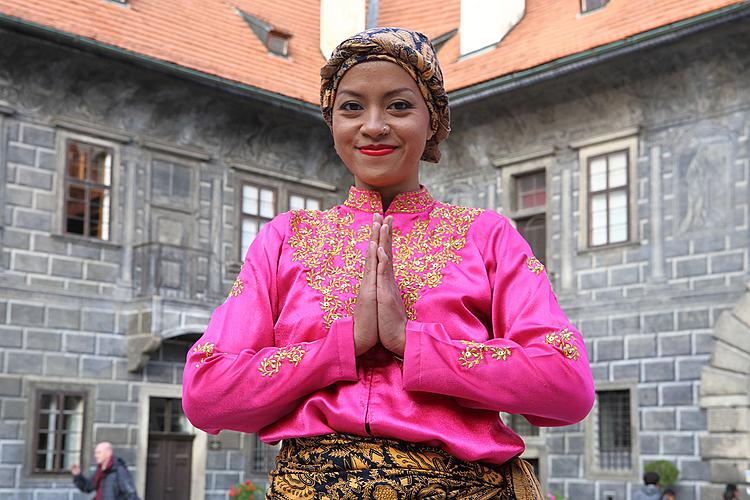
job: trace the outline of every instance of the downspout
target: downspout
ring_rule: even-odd
[[[368,0],[367,12],[366,27],[367,29],[374,28],[378,26],[379,5],[379,0]]]

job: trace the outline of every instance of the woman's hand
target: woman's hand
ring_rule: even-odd
[[[393,267],[392,238],[393,217],[388,215],[379,230],[379,242],[377,250],[377,329],[380,342],[389,350],[398,356],[403,357],[405,345],[406,312],[400,292],[396,282]]]
[[[376,345],[379,339],[378,332],[377,285],[378,258],[377,253],[378,243],[382,225],[382,215],[374,214],[370,237],[367,248],[363,278],[358,292],[354,314],[354,333],[355,355],[360,356]]]

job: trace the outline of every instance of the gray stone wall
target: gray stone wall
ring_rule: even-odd
[[[698,402],[699,380],[713,350],[712,328],[722,312],[735,306],[748,280],[748,236],[750,101],[750,43],[745,35],[750,25],[745,21],[694,35],[683,41],[623,57],[562,77],[454,109],[451,135],[444,149],[444,161],[439,167],[426,170],[424,182],[448,200],[505,211],[500,173],[492,164],[542,151],[553,151],[547,179],[548,270],[554,278],[565,272],[566,258],[572,265],[570,286],[556,279],[555,290],[564,309],[583,332],[597,385],[605,388],[606,383],[631,382],[637,390],[638,465],[657,459],[668,459],[680,468],[679,499],[714,498],[700,493],[709,481],[708,465],[701,453],[699,438],[707,433],[706,414]],[[579,231],[583,231],[579,210],[581,172],[576,142],[637,126],[636,180],[631,198],[637,205],[637,242],[606,249],[588,250],[579,244]],[[585,424],[546,431],[548,484],[571,499],[604,499],[605,492],[613,492],[616,499],[627,499],[639,482],[640,468],[630,478],[600,479],[586,470]],[[562,216],[564,202],[573,209],[569,220]],[[570,179],[570,190],[562,190],[564,176]]]
[[[335,157],[327,127],[317,118],[178,79],[143,68],[0,29],[0,201],[2,205],[0,241],[0,499],[86,498],[74,490],[69,476],[31,478],[26,462],[31,389],[38,382],[76,383],[90,389],[92,414],[86,454],[91,464],[94,441],[109,440],[133,469],[143,446],[138,440],[140,391],[154,387],[179,387],[187,344],[177,341],[202,333],[211,312],[227,294],[239,263],[237,220],[239,179],[316,191],[329,205],[341,198],[350,181]],[[111,242],[95,241],[61,233],[61,181],[64,137],[102,141],[115,151]],[[248,443],[240,434],[223,432],[207,456],[205,488],[207,498],[225,498],[227,487],[246,478]],[[326,189],[318,189],[303,179],[314,179]],[[164,264],[157,270],[148,266],[155,259]]]

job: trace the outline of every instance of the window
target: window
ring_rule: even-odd
[[[241,215],[241,251],[240,260],[244,260],[244,257],[250,245],[262,227],[276,215],[277,206],[276,199],[276,192],[271,189],[247,183],[242,184]]]
[[[630,396],[630,390],[612,390],[608,391],[597,391],[597,412],[596,421],[597,431],[596,454],[598,469],[605,471],[627,471],[631,470],[633,457],[632,448]]]
[[[530,245],[534,254],[541,262],[546,263],[546,216],[545,212],[546,206],[546,175],[544,171],[540,171],[515,177],[515,192],[516,196],[514,211],[518,214],[514,218],[517,229]]]
[[[581,0],[581,10],[583,13],[599,9],[605,6],[610,0]]]
[[[638,131],[636,127],[572,143],[569,147],[579,150],[579,243],[579,249],[584,250],[606,249],[612,245],[638,243],[638,229],[636,161],[638,146]]]
[[[253,434],[252,437],[251,464],[251,471],[254,473],[260,473],[264,475],[267,475],[275,465],[275,459],[278,454],[281,445],[269,445],[262,442],[257,434]]]
[[[282,33],[274,31],[269,31],[267,39],[267,47],[269,51],[275,54],[282,56],[288,56],[288,47],[289,35]]]
[[[151,397],[149,407],[149,432],[161,434],[192,434],[192,427],[182,410],[181,399],[175,398],[165,398]]]
[[[66,473],[72,464],[81,464],[82,458],[84,421],[86,398],[84,393],[55,391],[38,391],[37,395],[34,428],[34,441],[32,462],[34,473]]]
[[[65,200],[64,204],[65,216],[64,229],[66,233],[106,240],[110,240],[110,217],[112,189],[112,166],[113,152],[109,148],[68,139],[66,143],[65,176]]]
[[[296,210],[300,209],[309,210],[320,210],[322,204],[320,199],[315,197],[310,197],[302,195],[294,194],[293,193],[289,195],[289,210]]]
[[[272,25],[253,15],[240,9],[235,9],[245,21],[259,39],[266,47],[269,52],[286,57],[288,54],[288,42],[292,35],[285,32],[274,28]]]
[[[587,172],[589,205],[589,246],[599,246],[628,241],[628,151],[624,150],[589,158]]]
[[[508,414],[505,420],[510,428],[520,435],[525,437],[534,436],[540,436],[539,428],[529,423],[522,415]]]
[[[191,211],[193,207],[193,169],[189,166],[180,164],[164,159],[153,159],[151,166],[151,194],[152,202],[161,206],[186,211]]]

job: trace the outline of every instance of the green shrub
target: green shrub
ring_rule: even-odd
[[[656,472],[660,477],[660,484],[663,486],[671,486],[676,482],[679,476],[679,471],[673,463],[665,460],[656,461],[647,463],[644,467],[644,472]]]

